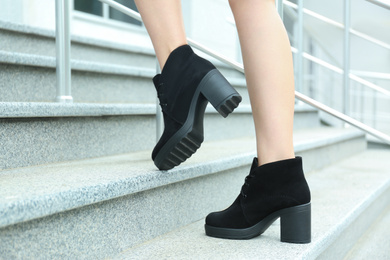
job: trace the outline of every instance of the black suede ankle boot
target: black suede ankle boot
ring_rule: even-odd
[[[212,104],[221,115],[225,117],[235,109],[241,100],[241,97],[213,65],[208,61],[195,54],[189,45],[183,45],[174,50],[167,59],[161,74],[156,75],[153,79],[158,95],[164,118],[164,131],[160,139],[152,152],[152,158],[156,166],[161,170],[168,170],[178,165],[192,155],[200,146],[204,139],[203,132],[203,122],[204,112],[208,101]]]
[[[280,217],[281,225],[281,241],[293,243],[311,243],[311,216],[310,191],[304,176],[302,168],[302,160],[299,156],[294,159],[290,159],[266,164],[258,167],[258,159],[254,158],[250,172],[246,178],[240,194],[231,206],[223,211],[211,213],[206,218],[205,230],[207,235],[213,237],[233,239],[249,239],[257,236],[261,234],[276,220]]]

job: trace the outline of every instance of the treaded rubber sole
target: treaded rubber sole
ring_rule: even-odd
[[[235,95],[230,97],[216,109],[222,116],[226,118],[230,113],[232,113],[235,108],[238,107],[238,106],[242,99],[241,96],[237,96]]]
[[[161,170],[167,170],[171,169],[180,164],[193,155],[201,145],[203,136],[202,137],[198,135],[193,131],[187,134],[183,137],[179,141],[171,150],[170,152],[166,154],[165,158],[157,165],[155,160],[156,166]]]
[[[201,145],[204,139],[203,132],[203,124],[204,114],[208,101],[212,104],[217,111],[224,117],[227,117],[238,105],[242,99],[241,97],[224,77],[220,73],[216,68],[207,73],[198,86],[191,101],[190,107],[186,121],[183,125],[166,143],[160,150],[155,157],[154,162],[158,169],[163,170],[169,170],[183,162],[194,154]]]
[[[311,203],[301,205],[280,210],[269,215],[256,224],[250,227],[242,229],[225,228],[209,226],[210,225],[205,224],[205,229],[206,235],[213,237],[229,239],[250,239],[258,236],[265,232],[271,224],[279,218],[281,223],[280,228],[281,241],[291,243],[311,243]]]

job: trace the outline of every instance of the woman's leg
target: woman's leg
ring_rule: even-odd
[[[162,69],[170,53],[175,49],[180,46],[187,44],[185,31],[182,17],[181,2],[180,0],[163,0],[165,1],[157,0],[135,0],[136,5],[142,17],[143,21],[152,41],[161,69]]]
[[[256,134],[258,158],[254,158],[252,166],[239,195],[230,207],[225,210],[209,214],[206,218],[205,230],[207,235],[215,237],[235,239],[249,239],[261,234],[280,216],[281,222],[281,241],[293,243],[309,243],[311,239],[311,200],[310,191],[304,176],[301,158],[294,155],[293,140],[294,90],[292,58],[288,39],[283,25],[275,9],[275,2],[271,0],[229,0],[235,18],[242,49],[246,78],[252,106]]]
[[[255,125],[259,165],[288,158],[294,158],[293,141],[294,90],[293,66],[292,57],[289,41],[283,24],[276,10],[274,0],[228,0],[234,15],[241,45],[246,78],[249,92]]]

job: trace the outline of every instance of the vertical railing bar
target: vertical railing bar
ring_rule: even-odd
[[[296,87],[297,91],[302,92],[303,90],[303,0],[298,0],[298,31],[297,56],[297,66],[296,70],[298,71],[297,76],[297,80],[296,78],[297,85]]]
[[[372,121],[372,125],[375,129],[377,126],[377,105],[378,101],[377,103],[378,96],[376,91],[372,91],[373,93],[373,110],[372,115],[373,119]]]
[[[364,122],[364,116],[363,114],[365,110],[364,109],[364,91],[367,89],[365,89],[363,84],[360,84],[361,88],[359,89],[361,89],[360,102],[360,121],[363,122]]]
[[[163,116],[160,108],[158,96],[156,99],[156,141],[157,143],[162,134],[163,130]],[[156,57],[156,74],[157,74],[161,73],[161,69],[158,61]]]
[[[102,10],[103,18],[105,19],[109,19],[109,7],[110,9],[109,5],[105,4],[107,3],[102,3]]]
[[[344,55],[344,65],[343,63],[344,69],[343,79],[344,93],[344,102],[343,113],[347,115],[349,115],[350,105],[350,96],[349,98],[350,92],[350,0],[344,0]]]
[[[71,77],[70,54],[70,9],[69,0],[56,0],[56,64],[57,89],[56,98],[56,102],[66,103],[70,103],[74,101],[71,95]]]

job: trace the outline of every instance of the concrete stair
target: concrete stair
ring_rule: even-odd
[[[368,228],[366,232],[356,243],[344,259],[346,260],[361,259],[388,259],[390,254],[390,241],[388,238],[388,227],[390,227],[390,207],[388,207],[383,214],[379,215],[376,221]]]
[[[279,221],[274,222],[268,230],[259,237],[249,240],[227,240],[208,237],[204,234],[204,219],[137,246],[124,251],[111,259],[343,259],[350,249],[356,244],[360,237],[381,214],[383,210],[390,202],[390,176],[388,172],[390,151],[378,150],[369,150],[335,163],[321,170],[307,174],[307,179],[312,191],[312,242],[308,244],[292,244],[280,242],[280,226]],[[377,229],[382,234],[381,238],[374,240],[379,243],[370,242],[371,246],[376,244],[374,253],[370,248],[362,249],[358,248],[349,254],[349,259],[387,259],[389,250],[385,228],[388,227],[388,209],[385,218],[378,223]],[[372,235],[369,239],[374,239]]]
[[[38,102],[0,102],[0,121],[3,125],[0,129],[0,135],[2,155],[0,157],[0,169],[5,169],[94,157],[126,153],[152,149],[156,142],[156,104],[93,104],[83,103],[65,104]],[[205,120],[205,137],[207,141],[253,136],[253,125],[249,105],[243,104],[232,114],[224,120],[211,106],[207,109]],[[317,111],[303,106],[297,106],[295,128],[300,129],[318,126]]]
[[[243,97],[243,103],[225,120],[211,107],[207,107],[205,119],[205,141],[199,151],[180,166],[168,171],[158,171],[149,157],[156,142],[156,96],[151,80],[155,73],[155,59],[151,50],[74,37],[72,41],[72,92],[76,102],[72,104],[54,104],[55,89],[54,33],[20,25],[0,22],[0,254],[0,259],[101,259],[105,258],[142,259],[196,259],[245,258],[265,253],[265,259],[281,258],[308,259],[338,255],[340,240],[348,236],[348,244],[339,255],[347,255],[359,238],[383,211],[389,189],[388,168],[388,150],[367,150],[365,135],[355,129],[322,127],[316,110],[300,104],[295,106],[294,136],[295,152],[304,158],[304,167],[313,195],[313,244],[297,246],[278,242],[277,222],[262,236],[245,243],[206,238],[202,226],[207,213],[227,207],[238,193],[255,154],[255,144],[249,100],[243,76],[216,61],[216,64]],[[357,229],[357,225],[362,226],[357,233],[349,234]]]
[[[0,173],[0,213],[0,243],[4,249],[1,255],[7,258],[18,258],[24,256],[31,258],[45,257],[50,258],[101,258],[113,256],[125,249],[201,219],[209,212],[226,206],[236,194],[247,171],[255,150],[253,138],[242,138],[204,143],[202,149],[183,165],[167,172],[157,171],[149,157],[149,151],[62,163],[5,170]],[[327,128],[297,131],[295,137],[295,148],[298,154],[305,157],[305,172],[312,172],[365,149],[365,140],[363,135],[355,130]]]

